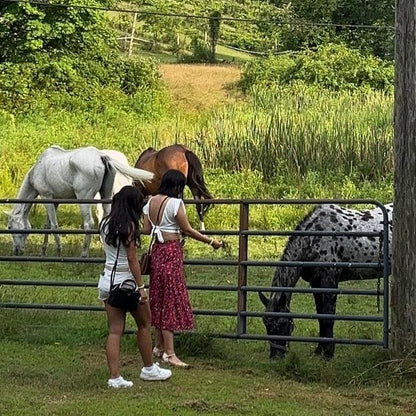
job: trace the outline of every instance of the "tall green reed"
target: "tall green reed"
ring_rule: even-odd
[[[393,144],[392,97],[378,92],[334,92],[308,87],[295,87],[293,88],[254,89],[246,105],[234,105],[215,110],[201,122],[195,135],[199,151],[208,166],[219,167],[229,170],[241,170],[245,169],[258,170],[269,180],[281,175],[301,178],[309,172],[314,171],[323,174],[357,175],[362,178],[371,179],[386,177],[391,174],[393,167]]]
[[[289,178],[300,183],[314,171],[322,178],[331,175],[371,180],[391,176],[393,168],[393,142],[392,97],[383,93],[367,91],[347,92],[332,92],[316,88],[298,85],[287,88],[254,88],[245,101],[220,107],[208,112],[189,115],[174,111],[164,118],[155,120],[140,120],[134,112],[112,109],[97,114],[61,112],[57,114],[42,115],[38,114],[17,118],[5,113],[0,114],[0,150],[1,176],[0,193],[9,196],[15,193],[24,176],[41,152],[53,143],[66,148],[93,145],[97,147],[118,149],[126,154],[131,164],[135,162],[140,153],[150,146],[157,148],[174,143],[184,143],[197,153],[206,169],[222,169],[227,172],[259,171],[265,180],[275,182],[277,178]]]

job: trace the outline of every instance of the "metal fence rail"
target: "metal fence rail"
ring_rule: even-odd
[[[236,333],[218,333],[209,335],[223,338],[269,340],[282,340],[294,342],[331,342],[341,344],[372,345],[381,345],[388,348],[389,327],[389,312],[388,289],[389,271],[388,217],[384,206],[377,201],[364,199],[320,200],[207,200],[203,201],[185,200],[187,204],[210,202],[215,205],[224,204],[236,204],[240,207],[239,230],[209,230],[203,232],[208,235],[230,235],[238,237],[238,258],[234,260],[216,260],[185,259],[185,265],[192,266],[206,265],[237,268],[237,285],[222,286],[208,285],[188,285],[188,290],[235,292],[237,298],[235,310],[205,310],[195,309],[193,314],[204,316],[227,316],[236,318]],[[255,205],[301,205],[332,204],[359,204],[374,205],[380,208],[383,214],[383,232],[374,232],[286,231],[249,230],[249,207]],[[331,236],[374,237],[383,241],[383,263],[309,262],[283,261],[253,261],[248,259],[248,246],[249,238],[257,236],[291,236],[289,235],[314,236]],[[383,268],[383,289],[372,290],[350,289],[282,287],[260,286],[252,286],[248,284],[248,268],[265,267],[298,267],[365,268]],[[312,293],[330,293],[340,295],[373,296],[383,297],[383,316],[341,315],[333,315],[310,313],[276,312],[260,312],[247,310],[247,293],[261,291],[271,292]],[[294,336],[272,336],[260,334],[251,334],[247,332],[247,318],[261,318],[265,316],[287,317],[298,319],[322,319],[329,318],[335,320],[383,323],[383,340],[327,338]],[[104,264],[105,258],[55,257],[21,256],[0,255],[0,262],[53,263],[64,263]],[[66,310],[77,311],[104,311],[103,307],[88,305],[67,305],[2,302],[0,308],[15,309]],[[92,288],[97,286],[96,282],[53,281],[18,279],[0,279],[0,286],[46,286]],[[67,229],[50,230],[44,229],[18,230],[0,229],[0,234],[26,233],[31,234],[98,234],[97,230],[90,231]],[[46,200],[0,199],[0,204],[25,203],[52,203],[69,204],[92,203],[109,203],[109,200]]]

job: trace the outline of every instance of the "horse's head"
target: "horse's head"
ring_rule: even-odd
[[[8,214],[8,230],[31,230],[31,225],[28,219],[24,218],[20,215],[16,214]],[[13,246],[13,255],[23,255],[25,250],[26,241],[29,234],[19,234],[15,233],[17,234],[12,234]]]
[[[289,336],[292,334],[294,327],[293,319],[288,317],[264,316],[263,321],[268,335]],[[259,292],[260,299],[266,308],[266,312],[290,312],[287,297],[285,293],[274,293],[269,300],[263,293]],[[283,357],[287,350],[288,341],[282,340],[270,340],[270,358]]]

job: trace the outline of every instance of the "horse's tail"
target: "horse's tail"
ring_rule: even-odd
[[[203,174],[202,166],[199,159],[192,151],[186,149],[185,156],[188,162],[188,169],[187,184],[196,187],[198,191],[199,196],[203,199],[212,199],[212,197],[206,186]]]
[[[114,159],[107,155],[103,156],[108,159],[109,164],[113,166],[117,171],[123,174],[141,182],[144,181],[148,181],[153,180],[154,174],[148,171],[141,169],[134,168],[130,166],[120,162]]]

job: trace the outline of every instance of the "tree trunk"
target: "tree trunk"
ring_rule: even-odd
[[[402,356],[415,350],[416,346],[416,112],[416,35],[415,31],[416,13],[416,0],[396,0],[395,81],[395,97],[394,116],[395,120],[394,135],[394,201],[392,255],[392,273],[393,277],[391,307],[392,305],[392,331],[393,351],[396,356]]]

